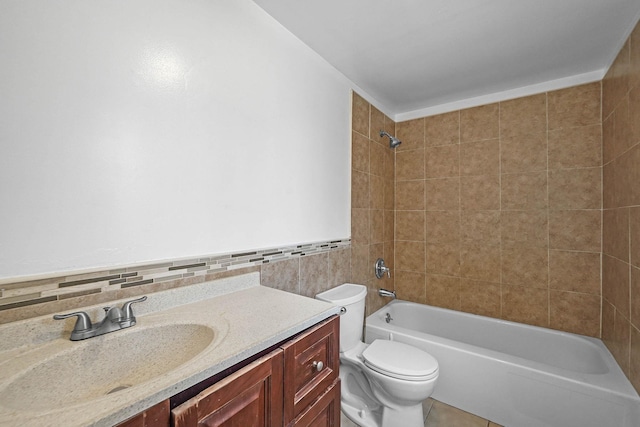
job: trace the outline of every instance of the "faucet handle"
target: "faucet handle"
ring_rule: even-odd
[[[53,315],[53,319],[60,320],[72,317],[77,316],[77,319],[72,333],[79,332],[88,330],[92,328],[92,324],[90,319],[86,312],[75,312],[74,313]]]
[[[133,315],[132,304],[140,302],[146,301],[147,297],[148,296],[143,296],[143,297],[129,301],[125,302],[122,307],[123,317],[122,321],[132,321],[134,325],[135,323],[135,316]]]

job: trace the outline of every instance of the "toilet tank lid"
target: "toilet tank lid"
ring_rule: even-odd
[[[431,376],[438,371],[439,367],[436,359],[425,351],[401,342],[380,339],[376,339],[366,348],[362,354],[366,364],[372,368],[378,370],[388,373],[393,376],[401,376],[407,379],[421,377],[425,378]]]
[[[346,283],[316,295],[316,299],[332,303],[337,305],[344,306],[360,301],[366,297],[367,291],[366,286],[356,284]]]

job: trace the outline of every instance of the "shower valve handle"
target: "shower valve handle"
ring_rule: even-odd
[[[386,272],[387,275],[389,279],[390,277],[390,268],[388,268],[385,264],[383,259],[379,258],[374,265],[375,273],[376,276],[379,280],[383,277]]]

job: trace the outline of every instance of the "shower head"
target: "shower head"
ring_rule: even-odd
[[[399,145],[401,144],[401,142],[398,138],[394,137],[388,133],[382,130],[381,129],[379,135],[381,136],[379,137],[386,136],[390,139],[390,148],[394,149],[395,148]]]

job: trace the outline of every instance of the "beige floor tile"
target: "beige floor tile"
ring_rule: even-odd
[[[446,427],[450,426],[461,427],[487,427],[488,421],[475,415],[469,413],[437,401],[434,401],[425,423],[425,427]]]
[[[341,427],[359,427],[349,419],[341,411]]]

